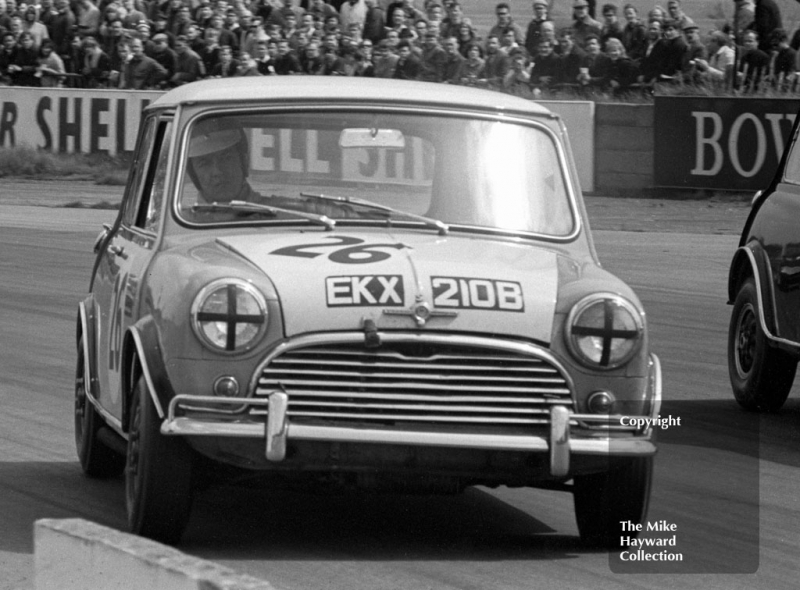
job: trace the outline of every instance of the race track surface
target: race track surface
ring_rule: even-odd
[[[800,541],[797,490],[800,485],[800,405],[795,390],[780,415],[758,416],[739,411],[730,394],[725,357],[728,313],[725,288],[728,263],[738,238],[728,230],[744,221],[740,206],[719,234],[678,232],[630,231],[595,231],[598,252],[606,267],[634,285],[648,312],[652,349],[663,360],[665,401],[661,416],[681,417],[682,425],[662,432],[649,519],[677,524],[677,548],[685,562],[671,574],[621,573],[605,553],[584,550],[579,543],[569,494],[525,489],[474,489],[457,497],[328,495],[232,489],[202,491],[181,549],[271,581],[278,588],[289,590],[508,589],[559,588],[599,590],[641,588],[795,589]],[[123,480],[95,481],[83,478],[74,453],[72,417],[76,306],[85,292],[93,258],[90,248],[103,222],[112,220],[115,212],[0,205],[0,293],[2,325],[0,348],[0,589],[33,589],[32,523],[39,518],[83,517],[116,528],[125,529]],[[87,581],[87,588],[102,588],[102,581]]]

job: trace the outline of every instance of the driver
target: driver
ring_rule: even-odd
[[[223,118],[204,120],[195,125],[189,147],[187,170],[199,193],[199,200],[206,203],[226,203],[233,200],[250,201],[262,201],[261,196],[252,189],[247,181],[249,161],[246,137],[243,130],[231,121]]]
[[[220,203],[229,203],[233,201],[251,202],[275,207],[293,209],[330,217],[355,217],[351,207],[332,204],[312,199],[272,196],[266,197],[253,190],[247,179],[250,168],[247,137],[239,124],[229,118],[222,117],[215,119],[204,119],[194,126],[189,144],[187,168],[188,174],[199,193],[198,202],[203,204]]]

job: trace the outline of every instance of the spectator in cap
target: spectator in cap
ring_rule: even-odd
[[[602,25],[589,15],[589,2],[586,0],[575,0],[573,7],[573,24],[572,26],[574,39],[577,44],[584,46],[585,42],[589,35],[596,35],[599,39],[602,29]]]
[[[707,60],[708,54],[707,48],[700,38],[699,27],[690,19],[683,25],[683,32],[687,45],[686,51],[683,54],[681,70],[684,76],[684,80],[691,83],[697,83],[701,81],[701,73],[697,66],[697,60]]]
[[[549,7],[546,0],[533,0],[533,10],[534,16],[528,25],[525,37],[525,47],[531,55],[535,54],[540,36],[540,30],[542,23],[550,21],[549,11]]]

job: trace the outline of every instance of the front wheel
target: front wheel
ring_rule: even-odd
[[[729,328],[728,349],[728,365],[730,379],[735,399],[745,410],[774,412],[781,408],[789,394],[794,380],[798,360],[791,355],[777,348],[771,346],[762,328],[758,313],[758,299],[754,281],[751,277],[743,283],[738,292],[734,304]]]
[[[113,477],[122,473],[125,466],[125,457],[109,448],[101,441],[98,433],[103,426],[103,422],[94,406],[88,399],[86,393],[86,383],[89,378],[86,369],[83,338],[80,338],[78,343],[77,360],[74,395],[74,430],[76,449],[82,470],[88,477],[105,478]]]
[[[589,546],[610,549],[619,548],[622,534],[620,521],[630,521],[636,524],[642,524],[646,518],[650,495],[653,469],[653,457],[627,459],[623,464],[607,472],[575,477],[573,489],[575,513],[581,540]]]
[[[129,434],[125,485],[128,519],[131,532],[166,544],[175,544],[179,541],[188,522],[192,501],[192,451],[181,438],[163,436],[160,431],[160,420],[143,378],[140,374],[135,382],[129,417]]]

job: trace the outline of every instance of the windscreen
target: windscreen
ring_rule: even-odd
[[[195,120],[184,145],[184,175],[179,187],[177,209],[182,219],[193,224],[229,224],[312,223],[314,216],[325,216],[339,223],[421,223],[414,216],[437,220],[452,226],[476,227],[565,237],[573,231],[575,222],[564,174],[566,167],[560,156],[553,136],[543,126],[497,119],[396,112],[361,113],[316,111],[249,115],[215,115]]]

